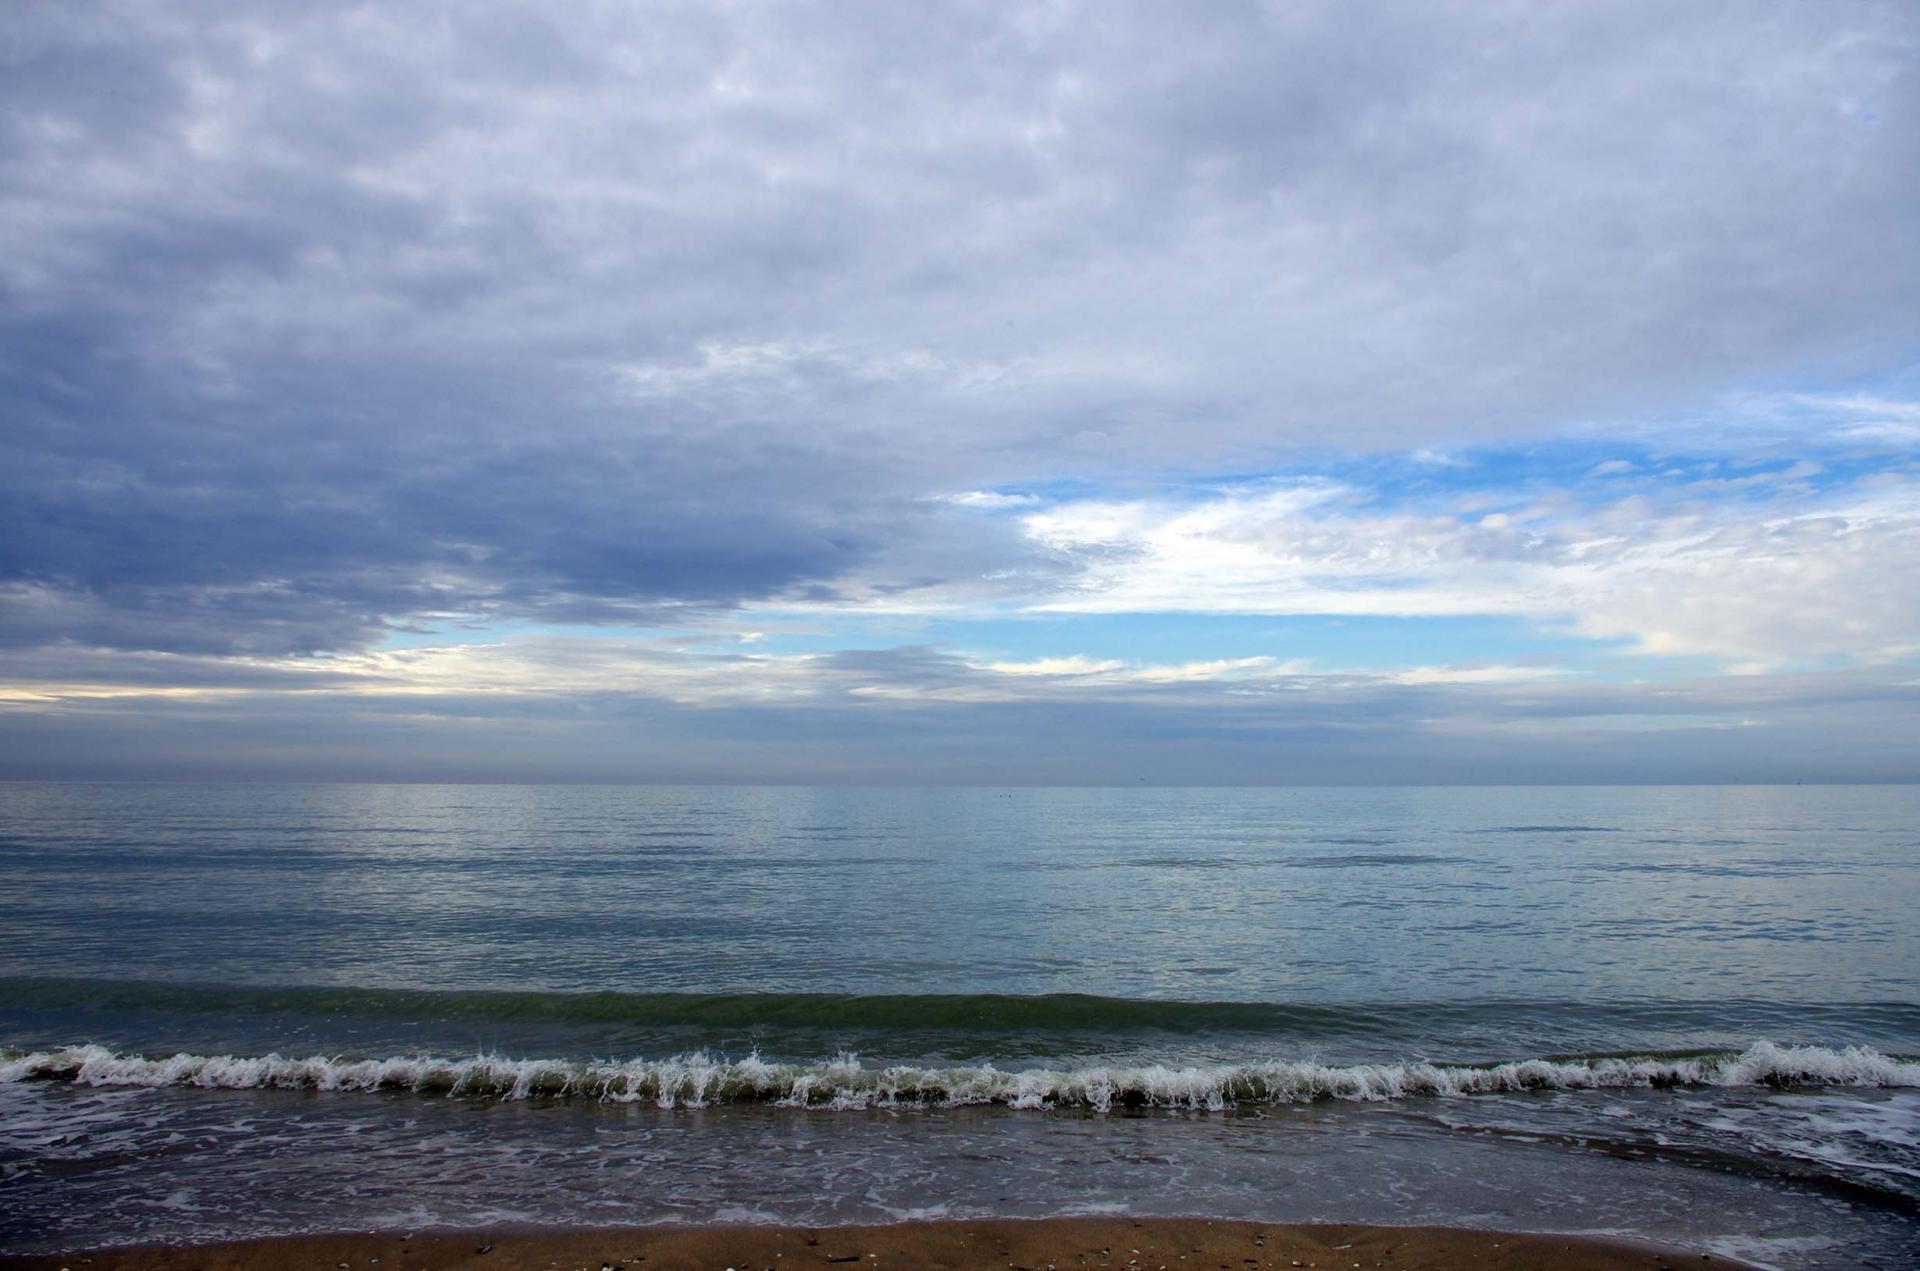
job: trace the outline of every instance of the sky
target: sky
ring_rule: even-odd
[[[1893,3],[1290,3],[92,4],[23,0],[0,27],[0,778],[1167,784],[1920,781],[1920,7]]]

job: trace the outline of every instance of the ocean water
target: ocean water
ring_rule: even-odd
[[[56,784],[0,784],[0,1252],[339,1229],[492,1223],[867,1222],[910,1217],[1119,1212],[1467,1225],[1638,1235],[1779,1267],[1908,1266],[1920,1245],[1920,787],[1091,790]]]

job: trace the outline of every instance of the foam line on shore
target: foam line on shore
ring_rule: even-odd
[[[123,1053],[88,1044],[34,1052],[0,1051],[0,1082],[47,1080],[103,1087],[194,1087],[214,1089],[295,1089],[350,1092],[396,1091],[495,1099],[562,1098],[688,1108],[733,1102],[835,1108],[995,1104],[1017,1109],[1137,1107],[1219,1109],[1242,1104],[1296,1104],[1322,1100],[1377,1101],[1532,1091],[1680,1087],[1920,1087],[1920,1063],[1860,1047],[1784,1046],[1761,1040],[1740,1053],[1528,1060],[1462,1067],[1421,1063],[1332,1066],[1298,1060],[1222,1065],[1163,1064],[1003,1070],[990,1065],[958,1067],[872,1066],[849,1054],[812,1064],[771,1063],[754,1054],[737,1059],[700,1052],[659,1059],[580,1062],[495,1056],[353,1058]]]

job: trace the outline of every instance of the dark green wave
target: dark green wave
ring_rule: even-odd
[[[1126,998],[1073,993],[1040,995],[483,991],[441,991],[319,986],[208,986],[152,982],[0,978],[0,1010],[33,1011],[157,1012],[235,1017],[294,1015],[311,1018],[485,1023],[546,1022],[563,1025],[638,1025],[716,1030],[763,1028],[786,1030],[922,1031],[965,1034],[1080,1033],[1106,1035],[1148,1033],[1293,1037],[1431,1034],[1474,1022],[1614,1019],[1661,1026],[1774,1025],[1784,1019],[1816,1024],[1825,1019],[1920,1034],[1920,1005],[1906,1003],[1782,1004],[1738,1001],[1571,1003],[1496,1000],[1456,1003],[1316,1004]]]

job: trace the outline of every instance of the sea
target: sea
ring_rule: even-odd
[[[0,783],[0,1253],[365,1229],[686,1223],[840,1224],[935,1218],[1120,1214],[1419,1224],[1630,1235],[1773,1267],[1905,1267],[1920,1256],[1920,787],[1060,789]]]

